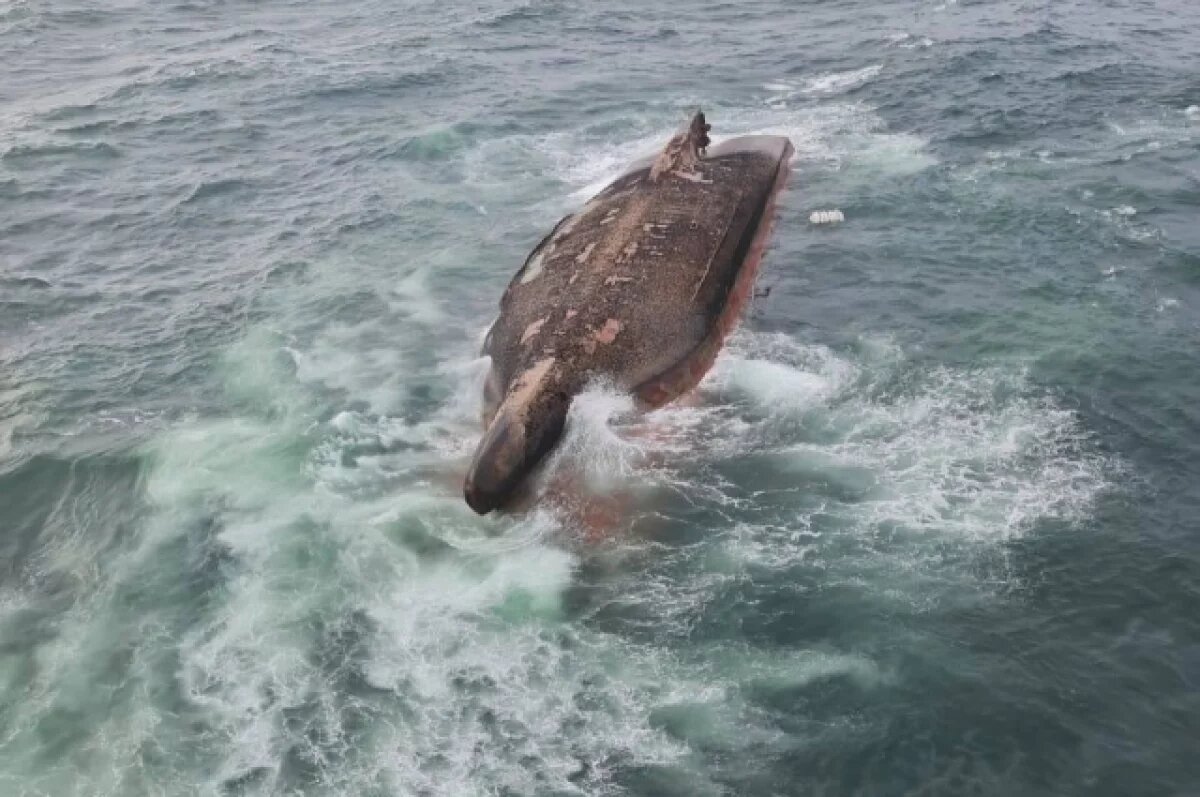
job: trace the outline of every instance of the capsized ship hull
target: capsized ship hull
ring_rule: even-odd
[[[646,409],[663,405],[694,387],[709,369],[748,301],[774,218],[776,200],[786,181],[792,146],[786,137],[746,135],[710,148],[704,116],[698,113],[656,158],[634,165],[576,212],[566,217],[536,246],[502,296],[499,315],[485,339],[484,352],[492,362],[485,389],[484,434],[466,478],[464,494],[471,507],[481,514],[503,506],[559,441],[573,396],[598,377],[630,391]]]

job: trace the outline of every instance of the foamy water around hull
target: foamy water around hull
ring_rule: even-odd
[[[1190,5],[1122,11],[1081,4],[585,5],[494,2],[464,8],[434,5],[0,4],[0,358],[0,793],[23,795],[376,795],[1187,794],[1200,780],[1200,594],[1197,324],[1197,104]],[[545,481],[605,497],[597,509],[560,490],[522,516],[476,518],[460,499],[461,478],[480,431],[481,338],[510,275],[549,226],[673,131],[700,104],[715,135],[787,134],[798,152],[751,311],[692,400],[642,416],[603,384],[579,398]],[[809,225],[810,212],[841,208],[841,224]],[[584,521],[600,518],[611,533],[589,539]]]

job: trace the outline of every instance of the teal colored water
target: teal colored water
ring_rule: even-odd
[[[1200,4],[1178,1],[516,2],[3,2],[0,16],[0,794],[21,795],[1196,795],[1200,777]],[[479,432],[480,342],[504,286],[541,235],[633,159],[656,147],[699,105],[720,137],[761,131],[790,135],[798,155],[753,306],[694,402],[637,418],[626,400],[598,386],[577,403],[555,469],[580,475],[628,504],[607,540],[587,542],[575,514],[546,506],[523,517],[475,517],[458,488]],[[810,213],[835,208],[845,222],[813,226]]]

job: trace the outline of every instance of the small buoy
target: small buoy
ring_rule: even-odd
[[[824,210],[814,211],[810,214],[809,221],[813,224],[826,224],[839,223],[844,221],[844,215],[841,210],[834,209],[832,210]]]

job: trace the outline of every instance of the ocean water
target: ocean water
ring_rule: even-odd
[[[986,795],[1200,795],[1200,7],[1187,0],[882,0],[331,2],[0,0],[0,795]],[[614,497],[603,535],[590,534],[568,498],[519,516],[476,518],[460,499],[460,480],[479,434],[480,342],[505,284],[543,233],[633,159],[659,144],[699,106],[717,135],[786,133],[798,151],[755,302],[694,400],[637,418],[626,399],[598,385],[573,407],[568,438],[551,468]],[[810,224],[819,210],[842,210],[843,223]]]

